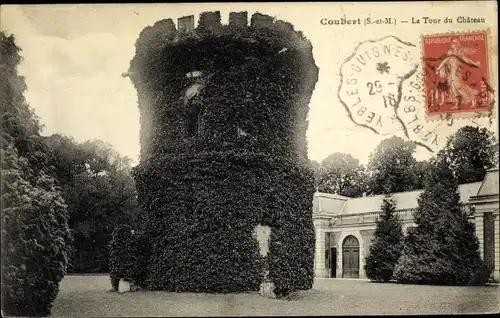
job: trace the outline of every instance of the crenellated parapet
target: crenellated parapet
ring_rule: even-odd
[[[130,64],[128,75],[138,91],[141,116],[141,158],[147,154],[179,152],[222,151],[230,149],[247,149],[290,157],[306,157],[307,148],[306,139],[308,104],[318,76],[318,69],[313,59],[311,43],[289,23],[258,13],[253,14],[249,22],[247,12],[230,12],[228,25],[221,24],[220,12],[205,12],[200,15],[197,27],[189,27],[189,18],[176,27],[172,19],[164,19],[143,30],[136,43],[136,54]]]

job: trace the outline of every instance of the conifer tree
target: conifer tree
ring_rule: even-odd
[[[386,195],[383,200],[382,207],[382,213],[378,218],[376,222],[376,227],[374,235],[373,243],[370,247],[368,257],[366,258],[365,271],[368,278],[374,281],[388,281],[392,278],[394,268],[401,254],[403,240],[402,225],[401,221],[396,213],[396,206],[394,200],[390,195]]]
[[[453,174],[446,156],[440,154],[431,161],[431,168],[424,186],[424,191],[418,200],[418,207],[414,215],[414,220],[417,226],[409,231],[404,243],[403,253],[395,268],[394,277],[398,282],[443,285],[479,285],[487,282],[490,272],[480,257],[478,240],[475,234],[473,224],[468,220],[468,216],[460,200],[457,181]]]
[[[0,32],[0,108],[2,133],[1,138],[1,175],[2,179],[1,196],[1,276],[2,280],[1,297],[2,311],[4,315],[28,316],[44,316],[50,314],[52,304],[58,293],[58,286],[66,271],[71,241],[71,235],[68,225],[67,208],[54,179],[50,175],[50,168],[48,164],[49,154],[41,138],[39,124],[23,96],[26,86],[22,77],[17,74],[17,67],[21,59],[13,36],[7,36],[4,32]]]

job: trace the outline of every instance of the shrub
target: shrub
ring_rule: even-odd
[[[387,281],[392,280],[394,268],[401,254],[403,241],[402,224],[396,212],[396,208],[395,203],[389,195],[383,198],[382,208],[382,213],[377,220],[376,227],[372,244],[369,249],[369,254],[365,262],[365,271],[368,278],[374,281]]]
[[[485,283],[489,281],[492,272],[495,269],[487,265],[483,262],[478,262],[478,264],[476,264],[476,268],[473,269],[471,277],[468,284],[472,286],[478,286],[485,285]]]
[[[130,226],[122,224],[116,227],[109,245],[110,252],[110,277],[113,290],[117,290],[120,279],[124,279],[137,285],[143,287],[145,286],[145,281],[149,256],[150,245],[148,236],[142,233],[136,233]]]
[[[70,233],[67,224],[67,214],[65,205],[51,178],[42,174],[38,180],[41,186],[35,187],[25,180],[22,175],[22,169],[16,165],[15,160],[19,160],[12,148],[2,152],[2,277],[2,307],[5,312],[13,315],[44,316],[49,314],[53,303],[58,293],[58,285],[66,272],[66,268],[68,256],[68,248],[67,244],[71,242]]]
[[[414,215],[415,222],[418,226],[409,232],[404,242],[404,246],[402,255],[396,266],[394,274],[396,280],[406,283],[412,283],[446,285],[484,285],[488,279],[487,274],[488,270],[480,256],[478,240],[475,234],[473,225],[468,221],[468,217],[460,201],[457,182],[445,158],[440,155],[432,161],[432,166],[427,178],[424,191],[418,200],[418,207]]]
[[[248,27],[246,13],[231,13],[230,25],[220,25],[220,14],[206,12],[201,15],[199,28],[186,33],[177,33],[172,20],[163,20],[143,30],[136,44],[136,54],[131,63],[129,73],[138,93],[141,122],[141,162],[134,170],[140,208],[145,215],[154,242],[148,277],[148,288],[177,291],[233,292],[258,289],[263,276],[263,268],[253,230],[260,223],[273,227],[269,259],[270,275],[282,293],[312,286],[313,272],[314,230],[312,222],[313,175],[308,165],[306,139],[308,103],[319,73],[313,59],[311,44],[289,24],[261,14],[254,14]],[[201,76],[189,77],[196,71],[201,71]]]

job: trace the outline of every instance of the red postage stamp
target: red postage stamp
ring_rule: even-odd
[[[493,101],[493,92],[489,82],[490,76],[488,49],[488,31],[483,31],[475,32],[450,34],[428,35],[422,36],[422,42],[424,73],[424,82],[426,101],[426,111],[428,115],[434,115],[458,113],[474,113],[490,111]]]

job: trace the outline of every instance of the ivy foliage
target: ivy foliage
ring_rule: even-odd
[[[253,15],[248,26],[246,12],[230,13],[229,25],[221,25],[219,12],[205,12],[200,15],[198,27],[187,32],[176,30],[172,20],[162,20],[142,31],[136,43],[136,54],[130,63],[129,75],[138,92],[141,126],[141,162],[134,170],[140,210],[145,214],[153,242],[147,281],[148,288],[177,291],[230,292],[257,290],[263,278],[263,264],[253,230],[259,224],[271,225],[272,229],[268,267],[278,295],[285,295],[298,289],[311,288],[313,278],[314,229],[312,221],[312,201],[314,190],[314,177],[308,164],[306,139],[308,104],[318,76],[310,42],[290,24],[259,13]]]
[[[168,153],[233,150],[243,148],[252,151],[262,151],[270,154],[306,156],[306,139],[308,103],[319,74],[312,55],[312,45],[299,33],[295,32],[290,24],[279,21],[259,24],[262,15],[256,14],[252,18],[251,25],[236,27],[230,24],[217,28],[217,32],[207,32],[205,27],[199,27],[187,33],[177,32],[171,20],[162,20],[142,31],[136,45],[136,54],[131,62],[129,74],[138,91],[141,120],[141,155],[146,158],[161,153]],[[197,82],[202,86],[197,95],[190,99],[186,98],[186,89]],[[191,77],[186,75],[194,71],[202,72],[200,77]],[[193,120],[197,129],[191,129]]]
[[[110,262],[109,260],[110,277],[113,290],[117,290],[120,279],[124,279],[137,285],[143,287],[145,286],[146,271],[149,258],[150,245],[149,236],[143,233],[134,231],[129,225],[121,224],[113,230],[112,238],[109,244]]]

